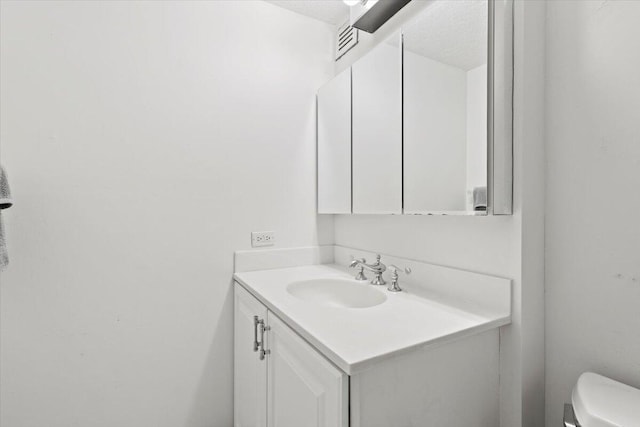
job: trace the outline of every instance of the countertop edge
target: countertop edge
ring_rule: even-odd
[[[351,376],[358,374],[367,370],[373,366],[384,361],[413,351],[422,350],[445,344],[470,336],[478,334],[507,325],[511,323],[511,315],[504,316],[427,341],[411,345],[386,353],[374,356],[370,358],[353,362],[346,361],[307,331],[298,323],[275,306],[241,278],[238,273],[234,273],[233,279],[283,321],[311,345],[319,351],[332,363],[347,374]]]

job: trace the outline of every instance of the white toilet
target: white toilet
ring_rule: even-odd
[[[582,374],[579,378],[572,394],[572,405],[566,403],[564,414],[564,427],[640,427],[640,390],[596,374],[587,372]]]

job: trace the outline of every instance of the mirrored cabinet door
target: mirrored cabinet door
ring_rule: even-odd
[[[376,47],[352,66],[353,101],[353,213],[402,214],[402,113],[401,38],[399,34]]]
[[[318,213],[458,215],[512,214],[513,180],[512,136],[513,122],[512,98],[513,88],[513,0],[434,0],[427,2],[399,33],[380,43],[318,92]]]
[[[403,28],[404,73],[404,214],[434,213],[485,214],[487,209],[487,120],[488,0],[435,0]]]
[[[351,213],[351,78],[351,69],[347,69],[333,79],[318,91],[317,100],[317,121],[318,143],[317,147],[318,165],[318,213],[336,214],[345,213]]]

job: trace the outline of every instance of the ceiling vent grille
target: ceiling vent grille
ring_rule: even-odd
[[[336,55],[335,60],[337,61],[358,43],[358,30],[352,27],[348,21],[342,25],[338,29],[336,39]]]

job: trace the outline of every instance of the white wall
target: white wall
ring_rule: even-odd
[[[405,50],[403,66],[404,78],[403,82],[404,152],[404,206],[406,212],[445,211],[464,211],[466,207],[466,183],[467,173],[466,162],[467,145],[466,141],[467,123],[467,73],[463,70],[422,56]]]
[[[501,329],[500,369],[501,409],[501,427],[540,426],[544,421],[544,241],[543,223],[544,203],[544,118],[543,114],[544,32],[545,3],[541,1],[518,1],[515,10],[515,71],[514,176],[515,182],[514,215],[500,217],[379,216],[338,215],[335,219],[335,243],[341,245],[513,278],[513,325]],[[372,44],[378,43],[421,10],[429,2],[412,2],[371,37],[347,54],[336,66],[339,71],[363,55]]]
[[[546,426],[551,427],[561,424],[563,403],[570,401],[570,392],[581,372],[594,371],[640,388],[640,213],[640,50],[638,46],[640,38],[640,2],[634,1],[555,1],[549,3],[547,14],[548,43],[546,107],[548,164],[547,168],[546,257],[546,367]]]
[[[279,246],[313,245],[323,238],[332,240],[331,217],[323,218],[325,232],[319,235],[315,209],[315,90],[331,77],[332,27],[262,2],[1,2],[1,129],[2,161],[10,175],[15,204],[5,215],[12,264],[1,278],[0,424],[7,427],[132,426],[230,426],[232,414],[232,303],[230,283],[233,250],[249,247],[250,230],[276,230]]]
[[[545,156],[544,84],[545,80],[545,31],[546,1],[528,1],[515,1],[514,14],[514,203],[516,211],[516,218],[520,220],[520,233],[518,237],[520,284],[514,287],[517,316],[511,331],[504,331],[500,341],[510,343],[501,355],[504,365],[501,380],[503,402],[502,426],[521,425],[525,427],[538,427],[544,424],[544,346],[544,230],[545,178],[544,174]],[[519,386],[517,398],[509,392],[510,373],[513,368],[516,374],[513,378]],[[514,410],[519,402],[521,411]]]

